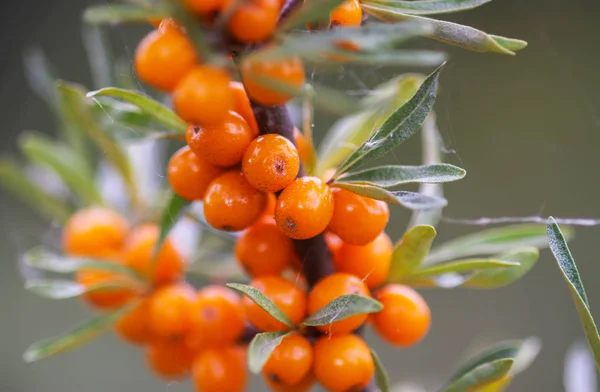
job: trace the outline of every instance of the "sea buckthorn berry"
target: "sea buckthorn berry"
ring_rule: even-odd
[[[353,275],[342,273],[335,273],[326,277],[320,281],[314,286],[309,294],[308,301],[308,308],[309,314],[313,314],[328,304],[335,299],[343,295],[354,294],[365,296],[370,296],[369,290],[362,280]],[[368,318],[368,314],[358,314],[342,320],[337,321],[329,325],[316,327],[326,334],[336,335],[349,333],[355,330],[363,324]]]
[[[276,195],[272,193],[268,193],[267,196],[267,200],[265,208],[263,212],[263,217],[274,219],[275,209],[275,208],[277,201],[277,197]]]
[[[114,309],[122,306],[134,297],[136,293],[130,288],[113,286],[111,287],[101,288],[86,293],[81,297],[85,302],[97,308],[106,310],[110,309]],[[124,276],[118,274],[111,271],[87,269],[81,269],[76,274],[76,282],[87,288],[91,288],[97,286],[116,284],[121,282],[126,284],[128,279]]]
[[[342,244],[340,248],[334,255],[333,261],[337,271],[352,274],[363,280],[369,288],[374,288],[385,282],[388,276],[393,252],[393,246],[389,236],[385,233],[381,233],[375,240],[368,244],[363,246],[352,245],[347,243]]]
[[[136,72],[140,79],[152,86],[161,90],[168,91],[172,91],[180,81],[199,61],[199,57],[193,45],[187,36],[178,29],[170,28],[164,28],[164,29],[152,31],[141,40],[136,50],[134,61]]]
[[[362,22],[362,10],[360,4],[358,0],[346,0],[340,5],[332,11],[330,16],[331,22],[331,27],[351,27],[360,26]]]
[[[212,226],[220,230],[233,231],[239,231],[247,228],[253,224],[260,216],[264,210],[267,200],[266,195],[252,187],[246,180],[241,172],[237,170],[232,170],[216,178],[210,185],[205,196],[204,205],[204,213],[206,221]]]
[[[175,247],[171,239],[167,237],[162,244],[155,257],[155,248],[160,234],[158,225],[152,224],[145,224],[134,229],[129,236],[125,244],[124,259],[124,263],[152,281],[153,283],[158,284],[172,281],[182,276],[185,268],[185,261]]]
[[[206,14],[214,12],[219,11],[229,4],[229,0],[184,0],[184,3],[190,11],[200,14]]]
[[[217,348],[205,350],[195,357],[192,367],[192,373],[193,381],[198,392],[239,392],[244,391],[246,386],[248,377],[246,367],[246,361],[241,349],[234,346]]]
[[[251,0],[241,4],[233,13],[228,22],[228,30],[231,35],[240,42],[249,43],[263,41],[271,35],[276,26],[280,9],[279,0]]]
[[[333,258],[335,258],[336,253],[340,250],[343,244],[343,242],[340,237],[335,234],[330,232],[326,232],[325,234],[325,238],[327,246]]]
[[[328,227],[332,232],[336,234],[345,242],[356,245],[365,245],[376,239],[383,231],[388,222],[389,214],[388,204],[383,201],[373,199],[362,196],[340,188],[332,189],[334,204],[334,208],[333,215]]]
[[[253,277],[258,277],[268,275],[278,275],[289,265],[294,253],[294,247],[291,239],[283,234],[279,229],[273,219],[261,219],[248,228],[237,240],[235,246],[235,251],[236,257],[241,266]]]
[[[225,70],[207,65],[200,65],[191,69],[179,82],[173,91],[173,105],[175,110],[181,118],[190,123],[208,125],[215,125],[220,123],[226,119],[229,111],[233,109],[234,105],[234,100],[232,92],[229,88],[230,76]]]
[[[293,385],[301,382],[309,373],[311,369],[313,361],[313,349],[311,344],[306,337],[295,332],[287,335],[275,349],[262,369],[263,373],[271,380],[278,380],[286,384]]]
[[[250,184],[256,188],[264,192],[277,192],[289,185],[296,177],[299,171],[300,161],[298,151],[293,144],[286,138],[282,136],[274,134],[268,134],[260,136],[252,141],[245,152],[242,161],[242,168],[244,175]]]
[[[314,347],[314,364],[313,368],[316,378],[324,388],[331,392],[336,392],[357,391],[362,390],[368,385],[374,374],[375,367],[369,348],[366,344],[359,336],[352,334],[329,337],[325,336],[318,339]]]
[[[234,106],[234,111],[241,115],[246,121],[250,127],[255,137],[259,134],[259,129],[251,106],[250,101],[243,84],[241,82],[234,81],[230,82],[230,87],[233,93],[235,105]]]
[[[62,239],[63,251],[69,255],[95,257],[109,257],[121,251],[129,226],[125,218],[115,211],[102,207],[92,207],[80,210],[70,217],[65,226],[62,235]]]
[[[162,19],[157,27],[159,32],[163,33],[168,30],[170,29],[174,29],[179,32],[181,32],[185,34],[181,26],[177,24],[174,19],[170,18],[164,18],[166,19]]]
[[[154,333],[159,336],[166,337],[175,337],[180,336],[188,332],[192,326],[192,317],[191,312],[195,294],[194,290],[189,284],[182,282],[162,286],[157,289],[149,299],[150,303],[149,308],[149,323]]]
[[[281,83],[293,88],[300,89],[304,86],[305,78],[304,69],[302,61],[297,57],[291,57],[283,59],[267,61],[265,60],[255,61],[247,60],[243,62],[241,70],[242,80],[251,99],[264,105],[280,105],[284,104],[291,99],[293,95],[276,91],[263,85],[259,79],[266,78]]]
[[[267,297],[295,324],[299,323],[305,318],[307,303],[306,294],[295,284],[284,278],[277,276],[265,276],[252,281],[249,285],[261,291]],[[245,295],[242,300],[242,303],[247,320],[259,330],[271,332],[288,330],[288,327],[274,318],[261,308]]]
[[[278,197],[275,213],[275,219],[280,229],[288,236],[295,239],[305,239],[313,237],[323,232],[329,223],[333,214],[333,199],[331,190],[327,184],[315,177],[302,177],[297,179],[284,189]]]
[[[149,343],[153,339],[154,335],[149,324],[149,318],[150,304],[148,300],[143,300],[138,305],[123,316],[115,323],[115,331],[123,340],[136,345]]]
[[[310,147],[308,142],[303,133],[296,128],[294,128],[294,138],[297,150],[300,158],[302,162],[306,162],[308,158]]]
[[[160,339],[149,344],[146,349],[146,356],[147,362],[152,371],[158,375],[162,379],[166,381],[180,380],[190,373],[195,354],[185,346],[180,339]]]
[[[422,339],[428,332],[430,325],[431,317],[430,310],[427,304],[420,294],[413,289],[407,286],[396,284],[390,284],[377,291],[375,298],[383,304],[384,308],[379,312],[371,315],[374,328],[379,335],[388,342],[395,345],[403,347],[413,345]]]
[[[307,392],[311,390],[315,382],[315,378],[311,371],[303,380],[298,383],[294,384],[287,384],[278,379],[274,379],[263,373],[263,379],[265,383],[271,391],[276,392]]]
[[[184,146],[172,156],[168,165],[168,177],[169,183],[174,192],[181,197],[188,200],[202,200],[211,181],[223,173],[223,170],[210,164],[205,160],[196,155],[188,146]]]
[[[209,125],[192,125],[188,127],[186,134],[186,139],[190,148],[194,151],[196,155],[203,158],[210,164],[221,167],[229,167],[238,164],[242,159],[244,153],[254,138],[254,134],[245,120],[237,113],[230,111],[226,116],[223,121],[217,124]]]
[[[193,324],[191,335],[196,335],[198,339],[196,343],[203,347],[212,347],[221,346],[232,343],[242,335],[245,326],[240,297],[230,290],[224,287],[216,285],[211,285],[203,288],[199,291],[193,304],[191,310],[192,326]]]

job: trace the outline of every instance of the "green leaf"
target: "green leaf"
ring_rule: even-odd
[[[520,224],[482,230],[477,232],[448,241],[432,249],[427,259],[427,263],[432,263],[449,260],[461,257],[501,253],[513,248],[529,246],[540,248],[546,247],[548,243],[547,240],[546,228],[542,225],[534,224]],[[573,237],[573,231],[570,227],[565,228],[565,235],[568,240]]]
[[[425,266],[421,268],[413,270],[408,276],[408,279],[432,276],[437,276],[450,273],[466,273],[484,270],[506,268],[515,267],[519,267],[520,263],[512,261],[488,259],[468,259],[466,260],[462,260],[429,266]]]
[[[362,196],[384,201],[390,203],[399,205],[412,210],[425,210],[443,207],[447,205],[447,200],[443,198],[439,198],[423,195],[418,193],[403,191],[390,191],[376,186],[364,185],[349,183],[334,183],[332,186],[344,189]]]
[[[465,170],[453,165],[440,163],[426,166],[403,166],[393,165],[376,167],[345,174],[335,179],[336,183],[343,182],[372,185],[384,188],[389,188],[404,184],[415,183],[426,183],[437,184],[455,181],[463,178],[466,174]]]
[[[521,50],[527,46],[527,42],[521,40],[492,35],[486,33],[471,27],[449,22],[403,13],[392,7],[388,6],[370,3],[362,3],[362,9],[372,16],[386,22],[396,22],[409,20],[427,22],[432,23],[435,31],[427,36],[433,39],[449,44],[461,47],[465,49],[477,52],[493,52],[511,55],[515,55],[515,51]]]
[[[371,355],[373,359],[375,366],[375,383],[380,392],[390,392],[390,383],[388,375],[382,362],[374,350],[371,349]]]
[[[67,280],[59,280],[37,279],[35,280],[27,281],[24,288],[41,297],[52,299],[63,299],[74,298],[94,291],[127,287],[127,285],[116,281],[114,282],[108,282],[89,286],[83,285],[73,281]]]
[[[277,307],[272,301],[256,288],[247,285],[236,283],[230,283],[225,285],[240,292],[247,296],[260,307],[264,310],[270,315],[277,320],[289,327],[293,329],[294,325],[284,312]]]
[[[277,34],[298,28],[304,28],[307,23],[329,17],[330,12],[340,5],[345,0],[311,0],[313,1],[308,1],[298,8],[290,15],[285,20],[277,30]]]
[[[476,367],[456,380],[443,391],[445,392],[466,392],[473,391],[499,380],[507,375],[514,362],[514,359],[500,359],[490,362],[484,363]]]
[[[383,309],[383,305],[373,298],[354,294],[350,294],[340,296],[329,303],[304,320],[303,324],[309,326],[323,326],[331,324],[334,322],[346,319],[355,315],[362,314],[374,313]]]
[[[549,246],[566,281],[576,306],[589,345],[596,363],[596,367],[600,370],[600,337],[598,333],[598,329],[591,314],[589,303],[576,265],[571,253],[567,245],[566,239],[554,218],[550,217],[548,221],[547,229]]]
[[[393,252],[390,270],[388,277],[389,282],[398,281],[409,274],[414,270],[419,267],[428,254],[432,243],[437,233],[434,227],[426,225],[418,225],[412,227],[405,233],[400,241],[396,245]]]
[[[502,287],[512,283],[519,279],[532,269],[539,257],[539,249],[532,247],[519,248],[497,256],[498,260],[518,262],[518,266],[506,268],[492,269],[483,270],[475,273],[471,276],[463,283],[463,287],[476,288],[484,288],[489,289]]]
[[[148,23],[148,19],[163,19],[170,16],[168,7],[156,6],[151,7],[131,4],[106,4],[88,7],[83,14],[83,18],[86,23],[94,25],[107,24],[113,25],[121,23],[138,22],[143,22]]]
[[[423,122],[432,109],[437,94],[438,80],[443,66],[437,69],[425,80],[412,98],[405,104],[397,110],[370,136],[368,140],[364,143],[343,163],[338,171],[339,174],[347,172],[364,164],[371,160],[381,157],[394,148],[401,144],[413,135],[420,129]]]
[[[108,35],[101,27],[97,26],[83,25],[82,37],[90,66],[94,87],[99,88],[113,85],[116,81],[114,65],[114,58]]]
[[[58,105],[58,95],[55,87],[56,73],[48,59],[39,48],[34,48],[26,51],[24,56],[25,76],[29,86],[52,110],[58,119],[60,119],[60,111]]]
[[[92,340],[103,333],[111,329],[112,325],[129,310],[134,304],[132,303],[110,313],[103,313],[92,318],[75,328],[63,334],[56,337],[43,340],[33,344],[26,350],[23,356],[24,361],[29,363],[55,355],[62,353],[82,345]]]
[[[91,175],[86,170],[85,163],[81,162],[81,158],[65,145],[56,142],[41,134],[25,133],[19,138],[19,145],[23,153],[30,161],[46,168],[58,175],[60,178],[78,198],[82,205],[99,204],[103,204],[102,198]]]
[[[427,15],[451,13],[464,11],[478,7],[491,1],[492,0],[429,0],[413,1],[391,0],[368,0],[361,3],[362,4],[374,4],[389,7],[395,9],[399,12],[416,15]]]
[[[55,219],[62,223],[66,221],[74,211],[71,207],[56,197],[46,192],[28,178],[24,168],[12,161],[5,159],[0,159],[0,186],[7,191],[12,193],[22,201],[26,202],[33,210],[37,211],[49,219]]]
[[[264,365],[265,365],[273,351],[279,346],[284,338],[292,332],[288,331],[284,331],[282,332],[266,332],[257,334],[251,341],[248,348],[248,362],[249,368],[252,373],[257,374],[261,372]]]
[[[160,231],[159,238],[154,249],[154,256],[156,256],[166,238],[173,227],[184,214],[191,202],[182,198],[173,192],[171,192],[171,196],[162,214],[162,217],[160,223]]]
[[[356,52],[351,50],[337,49],[332,49],[323,54],[315,53],[313,58],[307,59],[317,64],[326,64],[328,65],[341,63],[367,66],[390,67],[435,67],[439,66],[447,60],[446,54],[437,51],[425,50],[384,50],[377,52]]]
[[[185,134],[187,128],[187,124],[171,110],[160,103],[147,96],[137,92],[113,87],[109,87],[90,92],[86,95],[91,98],[102,96],[107,96],[120,99],[130,103],[136,106],[146,114],[159,123],[171,129]]]

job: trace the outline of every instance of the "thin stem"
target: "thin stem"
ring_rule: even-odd
[[[297,9],[303,4],[303,0],[286,0],[286,1],[281,10],[278,23],[279,25]]]

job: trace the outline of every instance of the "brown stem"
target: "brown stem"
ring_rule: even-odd
[[[280,24],[290,15],[298,8],[303,4],[303,0],[286,0],[286,1],[281,10],[278,23]]]

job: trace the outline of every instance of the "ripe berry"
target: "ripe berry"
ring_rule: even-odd
[[[359,391],[363,389],[368,385],[374,374],[375,367],[369,348],[366,344],[359,336],[352,334],[329,337],[325,336],[318,339],[314,347],[314,364],[313,368],[317,379],[326,390],[333,392]]]
[[[202,200],[211,181],[223,173],[223,170],[210,164],[204,159],[195,154],[188,146],[184,146],[173,155],[170,160],[168,166],[168,177],[169,183],[174,192],[181,197],[188,200]]]
[[[226,119],[229,111],[233,109],[234,105],[233,94],[229,88],[230,78],[229,74],[223,69],[205,65],[199,65],[190,70],[179,82],[173,91],[173,105],[175,110],[181,118],[190,123],[208,125],[213,125],[218,124]]]
[[[168,282],[175,280],[183,275],[185,267],[185,261],[173,245],[172,240],[168,237],[164,240],[155,257],[155,250],[157,242],[159,238],[159,229],[157,225],[153,224],[145,224],[134,229],[129,236],[125,244],[124,263],[138,272],[156,284]]]
[[[275,219],[280,229],[288,236],[295,239],[305,239],[313,237],[323,232],[329,223],[333,214],[333,200],[331,189],[322,181],[315,177],[302,177],[297,179],[284,189],[278,197],[275,213]]]
[[[343,189],[336,188],[332,189],[334,204],[334,210],[333,215],[328,227],[332,232],[336,234],[345,242],[356,245],[365,245],[373,241],[384,229],[387,224],[389,216],[389,209],[387,203],[377,200],[361,196]]]
[[[267,297],[295,324],[299,323],[305,318],[307,303],[306,294],[295,284],[284,278],[277,276],[265,276],[254,280],[249,284],[260,291]],[[288,327],[274,318],[261,308],[248,297],[244,295],[242,303],[247,320],[259,330],[271,332],[288,330]]]
[[[234,98],[234,111],[241,115],[246,121],[250,127],[255,137],[259,134],[259,130],[249,99],[243,84],[241,82],[233,81],[230,84],[230,88],[233,94]]]
[[[286,384],[280,380],[271,378],[267,375],[263,374],[263,379],[265,383],[271,391],[276,392],[307,392],[311,390],[315,381],[315,378],[311,371],[304,379],[299,382],[295,384]]]
[[[360,6],[359,0],[347,0],[333,10],[330,17],[331,21],[331,27],[351,27],[360,26],[362,22],[362,10]]]
[[[104,257],[110,256],[121,251],[129,226],[125,218],[115,211],[102,207],[91,207],[78,211],[69,218],[63,230],[62,237],[62,244],[64,252],[73,256]]]
[[[311,344],[307,338],[295,332],[287,335],[275,349],[262,369],[264,375],[273,380],[277,380],[285,384],[293,385],[301,382],[309,373],[311,369],[313,361],[313,349]]]
[[[166,337],[175,337],[180,336],[188,332],[192,325],[192,317],[191,312],[195,294],[194,290],[189,284],[182,282],[162,286],[156,290],[149,299],[149,323],[154,333],[159,336]]]
[[[279,0],[251,0],[241,4],[232,14],[228,22],[228,30],[231,35],[240,42],[249,43],[263,41],[271,35],[276,26],[280,10]]]
[[[140,79],[152,86],[161,90],[168,91],[172,91],[180,81],[199,61],[199,57],[195,50],[194,46],[186,35],[178,29],[168,28],[152,31],[141,40],[136,50],[134,61],[136,72]]]
[[[82,297],[83,300],[94,307],[101,309],[114,309],[122,306],[134,297],[135,293],[132,289],[124,287],[109,287],[102,288],[85,293]],[[127,283],[127,278],[110,271],[86,269],[81,269],[76,274],[76,282],[87,288],[91,288],[97,286],[114,284],[120,282]]]
[[[214,285],[210,285],[203,288],[199,291],[191,308],[192,330],[191,335],[195,336],[195,344],[201,347],[218,347],[230,344],[240,337],[244,330],[244,321],[241,303],[241,298],[236,294],[230,290],[222,286]]]
[[[242,159],[244,153],[254,138],[254,134],[245,120],[237,113],[230,111],[220,123],[211,125],[189,125],[186,135],[186,139],[190,147],[197,156],[201,157],[214,166],[229,167],[238,164]]]
[[[192,367],[192,371],[193,381],[198,392],[239,392],[244,391],[246,386],[248,377],[247,373],[245,356],[239,347],[230,346],[214,349],[207,349],[200,353],[194,360]]]
[[[179,340],[160,339],[149,344],[146,349],[146,357],[148,364],[152,371],[158,375],[162,379],[166,381],[180,380],[190,373],[194,357],[194,353],[190,350]]]
[[[154,335],[149,324],[149,316],[150,304],[148,300],[143,300],[133,309],[120,318],[115,324],[115,331],[123,340],[136,345],[149,343],[153,339]]]
[[[422,339],[427,333],[430,326],[431,316],[429,307],[423,298],[413,289],[407,286],[396,284],[390,284],[377,291],[375,298],[383,304],[384,308],[379,312],[372,315],[373,326],[378,334],[389,343],[403,347],[413,345]]]
[[[350,294],[356,294],[364,296],[370,296],[369,290],[365,284],[357,277],[349,274],[341,273],[335,273],[326,277],[320,281],[314,286],[309,294],[308,301],[308,308],[309,314],[313,314],[340,296]],[[330,325],[320,326],[316,328],[327,334],[333,335],[344,334],[354,331],[364,323],[368,319],[368,314],[358,314],[342,320],[336,321]]]
[[[238,261],[245,270],[253,277],[258,277],[268,275],[278,275],[289,265],[294,253],[294,249],[292,241],[280,231],[273,219],[261,219],[254,224],[237,239],[235,247],[235,253]]]
[[[297,149],[289,140],[282,136],[273,134],[268,134],[259,137],[253,140],[245,151],[242,162],[242,169],[245,176],[252,186],[264,192],[277,192],[289,185],[296,177],[298,173],[300,165],[300,161]]]
[[[263,217],[274,219],[275,209],[277,201],[277,197],[272,193],[268,193],[267,196],[267,202],[265,208],[263,212]]]
[[[336,254],[341,248],[343,244],[343,242],[340,237],[333,233],[329,232],[325,232],[325,238],[327,246],[331,254],[334,259]]]
[[[216,178],[210,185],[205,196],[204,205],[204,213],[206,221],[212,226],[220,230],[233,231],[239,231],[247,228],[253,224],[260,216],[264,210],[267,200],[266,195],[252,187],[246,180],[241,172],[237,170],[232,170]]]
[[[214,12],[220,11],[228,5],[229,0],[185,0],[184,2],[188,9],[193,12],[199,14],[208,14]]]
[[[304,69],[302,61],[297,57],[284,58],[286,59],[253,61],[247,60],[243,62],[241,70],[242,80],[250,97],[255,101],[264,105],[280,105],[284,104],[292,98],[293,94],[280,92],[267,87],[261,82],[261,78],[269,79],[275,82],[284,84],[292,88],[299,89],[303,87],[305,80]]]
[[[352,274],[363,280],[369,288],[374,288],[385,282],[388,276],[393,252],[393,247],[390,237],[385,233],[381,233],[375,240],[368,244],[363,246],[352,245],[347,243],[342,244],[340,248],[334,255],[333,261],[337,271]]]

